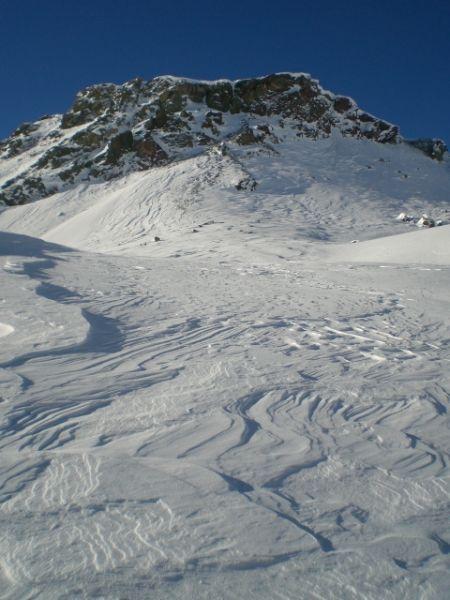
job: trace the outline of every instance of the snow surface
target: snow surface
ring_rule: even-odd
[[[213,153],[103,184],[85,186],[0,213],[0,522],[0,588],[4,598],[124,598],[385,599],[448,598],[450,542],[449,510],[450,268],[449,227],[421,231],[395,220],[400,211],[443,218],[450,207],[450,169],[405,146],[387,146],[337,137],[276,147],[277,152],[235,150],[230,157]],[[255,192],[237,191],[235,185],[249,175],[259,183]]]
[[[14,328],[13,327],[9,325],[4,323],[0,323],[0,337],[4,337],[10,334],[14,331]]]
[[[450,226],[436,227],[422,231],[380,238],[363,242],[354,247],[344,246],[335,246],[330,254],[331,260],[341,262],[341,261],[371,263],[382,263],[412,265],[410,264],[431,265],[443,265],[448,266],[450,262]]]

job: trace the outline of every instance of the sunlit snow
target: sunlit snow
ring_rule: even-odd
[[[213,152],[107,183],[82,185],[31,204],[5,210],[0,215],[0,522],[0,588],[4,598],[219,598],[223,599],[448,598],[450,542],[449,510],[450,276],[450,226],[424,230],[397,220],[397,214],[427,214],[446,223],[450,206],[450,163],[437,163],[413,148],[337,137],[278,145],[274,153],[236,149],[226,156]],[[235,189],[239,181],[249,174],[258,184],[255,191]]]

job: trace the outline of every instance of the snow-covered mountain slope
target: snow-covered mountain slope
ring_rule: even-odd
[[[148,254],[199,250],[199,240],[192,237],[193,229],[203,226],[201,239],[222,244],[229,238],[234,248],[237,233],[247,243],[249,229],[253,235],[251,242],[265,241],[267,235],[299,242],[303,240],[342,241],[386,235],[405,230],[405,225],[395,222],[395,216],[402,210],[416,214],[427,212],[445,221],[449,217],[450,161],[435,162],[421,152],[406,145],[394,146],[344,138],[337,132],[328,139],[279,143],[276,152],[258,148],[229,148],[225,154],[218,150],[139,173],[132,173],[117,180],[96,184],[80,184],[72,189],[36,202],[4,211],[0,218],[0,226],[16,232],[39,236],[49,241],[96,251]],[[155,249],[154,236],[162,237],[164,243]]]
[[[438,161],[404,142],[380,143],[362,136],[344,136],[338,126],[325,135],[299,138],[293,124],[272,124],[278,142],[218,140],[199,150],[195,143],[182,155],[168,157],[139,171],[136,146],[90,181],[75,178],[57,193],[0,212],[0,587],[2,598],[221,599],[444,599],[448,598],[450,478],[450,225],[424,230],[395,220],[399,212],[450,220],[450,164],[446,153]],[[86,94],[64,120],[70,137],[77,127],[96,128],[114,113],[119,89],[102,88],[100,108],[85,106]],[[40,135],[38,141],[2,162],[17,179],[34,170],[33,162],[52,138]],[[185,80],[171,80],[170,86],[194,84]],[[206,95],[212,84],[196,82]]]

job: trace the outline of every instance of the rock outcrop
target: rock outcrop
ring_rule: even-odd
[[[449,150],[443,140],[434,138],[422,138],[415,140],[406,140],[408,144],[422,151],[428,156],[433,159],[440,161],[442,161],[446,152]]]
[[[162,165],[203,152],[209,147],[222,144],[269,148],[283,139],[322,138],[337,130],[344,136],[351,136],[386,144],[395,144],[401,141],[398,128],[359,109],[352,99],[335,95],[323,89],[316,80],[305,74],[279,73],[265,77],[234,81],[204,82],[166,76],[147,81],[136,79],[122,85],[108,84],[95,85],[78,93],[72,106],[64,115],[47,116],[36,122],[23,124],[8,138],[0,143],[0,160],[11,161],[13,176],[0,185],[0,201],[9,205],[22,204],[68,188],[80,182],[112,179],[129,173]],[[428,145],[414,144],[434,158],[440,158],[441,148],[435,144],[431,152]]]

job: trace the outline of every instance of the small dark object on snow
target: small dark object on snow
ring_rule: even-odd
[[[251,177],[247,177],[247,178],[240,180],[236,186],[235,186],[238,191],[246,190],[250,191],[254,191],[255,190],[257,186],[257,182],[252,178]]]
[[[157,242],[161,241],[161,238],[157,236],[155,236],[154,239],[155,242]]]
[[[403,212],[398,215],[397,220],[403,222],[407,223],[408,222],[412,222],[414,221],[414,217],[404,212]]]
[[[194,228],[192,231],[192,233],[197,233],[198,231],[198,230]]]

